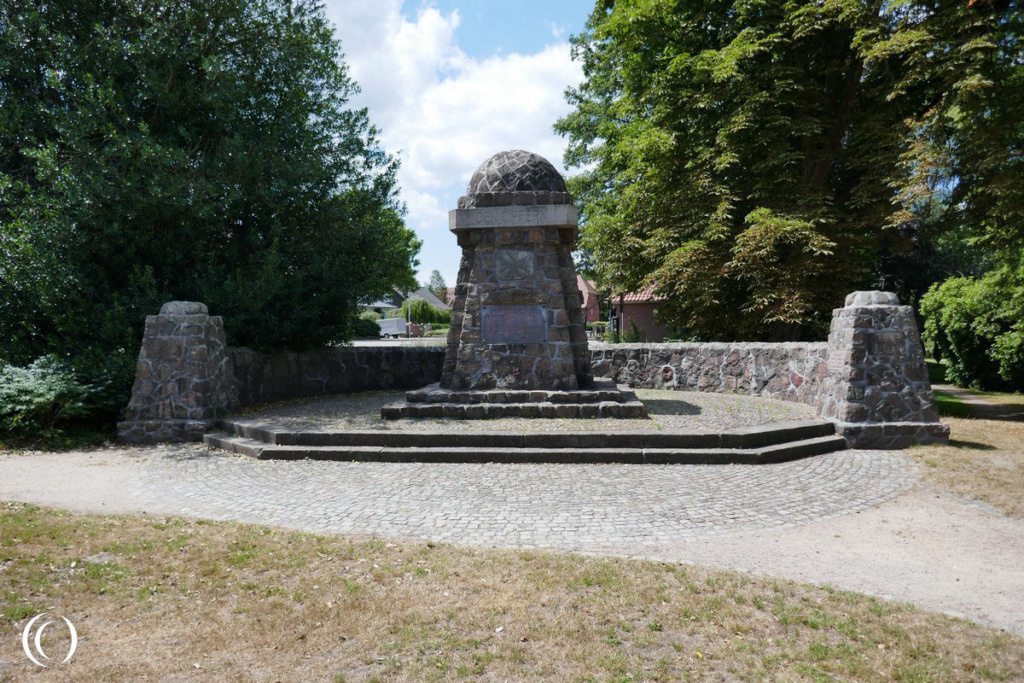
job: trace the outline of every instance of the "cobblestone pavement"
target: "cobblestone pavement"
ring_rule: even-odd
[[[805,404],[743,395],[637,389],[636,393],[648,408],[649,418],[638,419],[584,418],[510,418],[454,421],[449,418],[421,418],[414,420],[381,420],[381,407],[403,398],[406,393],[399,391],[372,391],[278,404],[244,412],[240,419],[296,431],[377,430],[411,430],[423,432],[452,431],[521,431],[544,432],[686,430],[723,430],[785,421],[818,419],[814,407]]]
[[[622,548],[690,541],[720,534],[792,526],[863,510],[893,498],[910,488],[916,479],[916,466],[904,454],[875,451],[845,451],[777,465],[753,466],[707,466],[366,463],[306,461],[255,461],[196,446],[146,458],[134,482],[134,493],[168,511],[209,518],[269,524],[311,531],[419,538],[487,546],[544,547],[591,552],[622,552]]]

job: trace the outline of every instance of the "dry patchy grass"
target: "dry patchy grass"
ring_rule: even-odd
[[[926,477],[955,492],[991,504],[1011,516],[1024,517],[1024,500],[1021,493],[1024,489],[1024,422],[949,417],[944,419],[951,426],[951,440],[949,446],[931,446],[916,448],[910,451],[919,462]]]
[[[235,524],[173,519],[74,515],[20,504],[5,504],[0,521],[0,680],[176,681],[421,680],[479,679],[609,681],[646,680],[1007,680],[1024,670],[1024,640],[993,629],[857,594],[689,566],[533,552],[474,550],[417,542],[358,541]],[[20,633],[27,619],[41,610],[70,617],[82,638],[73,661],[53,671],[34,670],[20,650]]]

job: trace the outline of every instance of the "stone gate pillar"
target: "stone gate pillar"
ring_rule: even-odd
[[[147,316],[144,335],[138,361],[135,381],[124,421],[118,423],[118,440],[133,444],[165,442],[199,441],[217,418],[224,416],[234,403],[232,373],[226,347],[222,317],[210,316],[206,305],[196,302],[173,301],[163,305],[158,316]]]
[[[852,293],[847,297],[844,308],[834,310],[828,341],[828,374],[822,384],[817,404],[820,416],[835,422],[837,430],[853,448],[903,448],[913,444],[946,443],[949,437],[949,426],[940,422],[934,396],[928,377],[923,348],[912,307],[899,305],[896,295],[890,292],[861,291]]]

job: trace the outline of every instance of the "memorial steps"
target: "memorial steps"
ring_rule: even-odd
[[[621,389],[610,379],[600,378],[592,381],[591,389],[560,390],[495,390],[461,391],[445,389],[438,384],[407,392],[404,399],[384,406],[381,411],[382,419],[425,418],[490,419],[507,417],[524,418],[610,418],[634,419],[647,417],[646,408],[633,392]]]
[[[822,420],[782,422],[720,431],[638,432],[609,429],[583,432],[477,431],[456,431],[458,423],[453,420],[453,430],[446,432],[417,431],[412,420],[408,430],[293,431],[267,423],[240,419],[218,421],[218,432],[207,434],[204,440],[207,445],[258,459],[304,459],[381,462],[694,464],[771,464],[844,450],[847,442],[836,434],[833,423]]]

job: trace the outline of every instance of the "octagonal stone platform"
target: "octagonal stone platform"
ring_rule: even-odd
[[[592,388],[567,391],[529,390],[502,390],[462,391],[446,389],[437,384],[406,393],[405,400],[392,403],[382,408],[381,416],[386,419],[397,419],[413,417],[450,417],[466,419],[482,419],[504,417],[549,418],[597,418],[601,417],[642,418],[647,414],[644,405],[633,392],[620,390],[611,379],[594,380]]]

